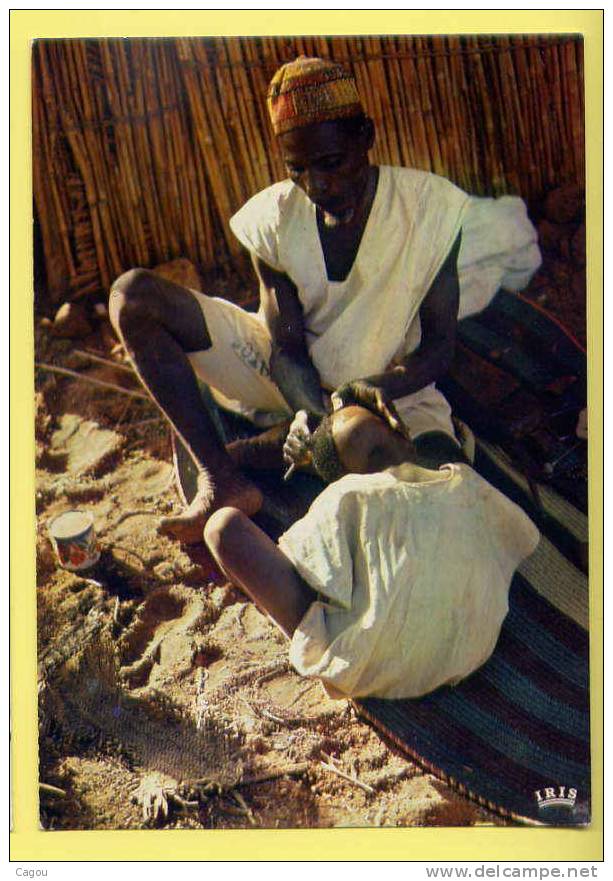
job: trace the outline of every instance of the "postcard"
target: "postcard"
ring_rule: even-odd
[[[101,11],[11,12],[12,277],[12,860],[74,860],[135,859],[249,860],[256,851],[268,859],[314,859],[313,839],[334,860],[599,860],[602,817],[602,561],[602,341],[602,15],[600,11],[129,12]]]

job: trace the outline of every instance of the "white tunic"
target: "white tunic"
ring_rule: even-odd
[[[348,475],[325,489],[305,516],[280,537],[279,546],[305,580],[322,597],[311,605],[292,637],[290,661],[301,675],[320,678],[333,695],[414,698],[445,684],[455,684],[485,662],[494,649],[508,606],[508,592],[514,569],[537,547],[539,532],[522,510],[466,465],[443,465],[440,477],[424,484],[407,481],[407,465],[370,475]]]
[[[243,245],[273,268],[286,273],[296,285],[304,313],[307,348],[324,387],[333,390],[345,382],[384,371],[420,346],[421,334],[419,309],[461,228],[463,233],[459,262],[461,299],[460,316],[483,308],[502,284],[524,285],[540,262],[534,229],[529,222],[521,198],[473,199],[443,177],[417,170],[382,166],[370,214],[351,270],[343,282],[329,281],[317,226],[316,208],[300,188],[287,179],[253,196],[230,221],[231,228]],[[433,383],[416,393],[395,401],[414,438],[424,431],[441,430],[453,435],[450,407]]]

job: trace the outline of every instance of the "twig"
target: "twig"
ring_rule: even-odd
[[[258,776],[241,780],[234,787],[240,787],[259,784],[264,782],[268,782],[274,780],[287,776],[291,777],[304,775],[309,770],[309,763],[305,762],[290,767]]]
[[[292,777],[301,776],[308,772],[309,768],[308,762],[303,762],[296,765],[241,780],[229,786],[225,786],[222,784],[215,784],[219,794],[232,791],[239,787],[254,785],[276,780],[285,777]],[[201,784],[210,785],[214,782],[207,778],[198,778],[185,781],[186,785],[195,787]]]
[[[245,800],[242,795],[238,792],[232,792],[233,796],[236,800],[240,806],[252,826],[257,826],[257,824],[252,811],[247,804]]]
[[[115,524],[117,526],[127,519],[133,516],[140,516],[144,515],[157,516],[158,512],[147,509],[134,509],[123,513],[118,519]]]
[[[261,715],[270,720],[278,724],[286,724],[286,720],[274,714],[266,708],[262,708],[260,711]]]
[[[183,798],[174,790],[170,790],[167,794],[169,799],[177,804],[183,811],[187,811],[195,809],[199,807],[199,801],[195,800],[187,800]]]
[[[320,763],[326,769],[336,774],[347,781],[357,786],[370,794],[374,794],[375,790],[370,786],[344,772],[337,767],[330,756],[322,752],[322,754],[328,761],[321,760]]]
[[[236,615],[236,622],[243,634],[245,634],[245,628],[242,621],[242,618],[245,613],[247,606],[247,602],[242,604],[238,604],[238,611]]]
[[[62,798],[66,797],[66,791],[58,787],[48,784],[39,781],[39,789],[41,793],[45,793],[51,795]]]
[[[116,432],[124,420],[127,414],[132,406],[133,402],[129,397],[116,423],[114,429]]]
[[[89,377],[71,369],[59,367],[55,365],[50,365],[43,362],[35,362],[35,368],[68,376],[124,394],[142,399],[148,401],[152,401],[149,396],[139,391],[127,389],[113,383]]]
[[[256,679],[254,684],[256,688],[259,688],[263,683],[273,679],[289,671],[290,667],[289,662],[285,661],[279,663],[272,669],[265,672]]]
[[[288,709],[293,706],[305,695],[311,690],[319,684],[319,680],[313,680],[304,688],[298,692],[295,696],[289,703],[285,705],[285,709]]]
[[[142,426],[147,424],[160,423],[165,421],[161,416],[159,417],[153,417],[141,420],[134,422],[128,423],[128,427],[131,429]]]
[[[86,350],[75,349],[73,354],[88,358],[93,361],[109,366],[128,373],[134,377],[134,371],[130,366],[116,362],[111,359],[105,358],[99,355]]]

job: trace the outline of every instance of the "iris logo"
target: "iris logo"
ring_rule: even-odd
[[[567,788],[564,786],[558,786],[557,788],[549,787],[539,790],[534,791],[534,793],[539,809],[548,807],[557,806],[574,807],[578,791],[574,788]]]

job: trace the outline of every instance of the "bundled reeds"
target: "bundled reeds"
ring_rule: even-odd
[[[427,37],[419,36],[254,38],[211,38],[38,41],[33,48],[33,156],[35,204],[43,245],[48,296],[54,301],[101,295],[115,276],[134,265],[149,266],[183,255],[205,270],[231,263],[241,269],[241,250],[228,228],[228,219],[250,195],[285,175],[265,112],[266,85],[278,66],[302,53],[331,57],[353,69],[366,108],[378,127],[373,161],[422,168],[446,176],[471,193],[493,196],[512,191],[531,201],[562,183],[583,183],[584,158],[582,40],[568,36]]]

